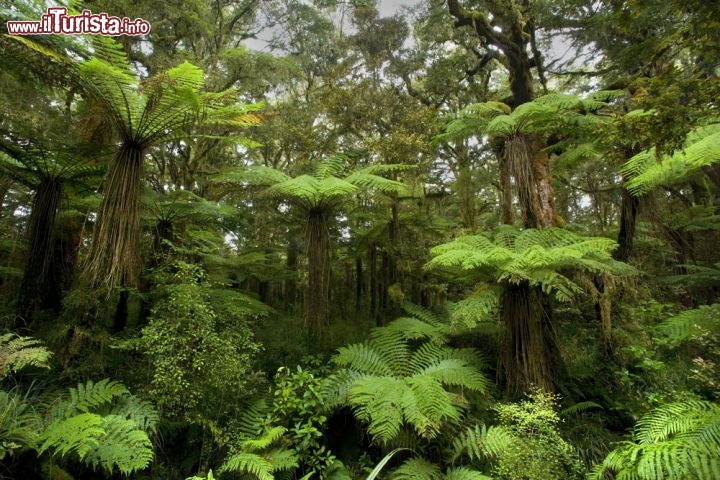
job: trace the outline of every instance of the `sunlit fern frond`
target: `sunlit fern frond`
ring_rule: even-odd
[[[653,149],[639,153],[628,160],[620,172],[631,177],[626,187],[635,195],[641,195],[660,185],[673,183],[684,179],[701,168],[720,161],[720,123],[716,123],[694,129],[688,136],[685,148],[672,154],[657,158]]]
[[[711,480],[720,477],[720,406],[712,402],[696,401],[688,401],[662,405],[641,418],[637,423],[632,441],[624,442],[607,456],[603,463],[595,468],[589,478],[601,480],[609,474],[619,478],[635,478],[640,480],[683,479]]]
[[[12,333],[7,333],[0,336],[0,379],[4,379],[8,375],[29,366],[49,368],[49,361],[52,354],[43,344],[40,340],[29,337],[18,336]]]
[[[411,427],[419,437],[434,438],[446,422],[458,422],[467,403],[460,391],[484,392],[490,383],[480,370],[484,365],[474,350],[447,347],[449,326],[441,324],[434,314],[420,309],[421,314],[434,323],[428,323],[417,317],[402,317],[384,327],[374,329],[369,341],[340,348],[333,361],[345,375],[338,374],[329,391],[338,395],[352,407],[358,419],[367,424],[369,432],[380,443],[387,444],[399,435],[405,426]]]
[[[446,268],[474,272],[479,279],[492,282],[514,284],[527,281],[532,285],[540,286],[547,293],[553,293],[560,301],[571,301],[582,287],[564,274],[566,270],[588,272],[621,278],[638,274],[635,268],[612,259],[612,253],[616,246],[615,241],[602,237],[585,237],[560,228],[518,230],[510,227],[502,227],[497,230],[494,237],[480,235],[459,237],[451,242],[435,247],[431,251],[433,257],[425,267],[429,269]]]
[[[467,457],[470,461],[489,460],[499,457],[512,441],[512,436],[503,426],[494,426],[488,427],[484,425],[474,425],[467,428],[454,438],[452,445],[452,461],[454,462],[463,457]]]
[[[673,343],[678,343],[708,333],[720,334],[720,304],[713,304],[711,305],[704,305],[695,309],[687,310],[666,320],[657,327],[659,331],[670,338]]]

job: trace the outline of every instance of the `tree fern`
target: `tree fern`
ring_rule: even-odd
[[[369,432],[381,443],[386,443],[397,437],[404,425],[410,426],[419,437],[435,438],[445,422],[458,422],[466,405],[459,389],[478,392],[484,392],[489,383],[479,369],[482,362],[473,350],[449,348],[445,345],[449,326],[441,324],[428,312],[420,313],[433,324],[416,317],[402,317],[383,327],[374,329],[368,342],[340,348],[332,361],[342,369],[328,381],[333,386],[330,390],[336,394],[345,396],[343,400],[352,407],[357,417],[368,425]]]
[[[519,134],[553,132],[574,122],[582,121],[585,113],[595,112],[608,105],[606,101],[616,96],[617,92],[597,92],[585,98],[573,95],[556,93],[538,97],[533,101],[524,103],[512,111],[508,105],[498,102],[490,102],[470,105],[459,112],[448,124],[444,133],[436,139],[441,141],[466,138],[472,135],[485,134],[490,136],[507,138]]]
[[[265,187],[262,194],[275,199],[286,201],[302,211],[305,218],[305,245],[309,265],[307,290],[304,299],[304,317],[311,334],[317,339],[323,339],[327,328],[329,310],[330,272],[330,237],[327,223],[339,206],[352,199],[354,194],[362,190],[374,191],[385,194],[402,192],[406,187],[402,182],[386,178],[380,175],[402,171],[413,167],[405,165],[394,165],[374,166],[352,170],[349,164],[356,154],[336,153],[313,163],[307,173],[291,177],[282,172],[262,166],[250,166],[231,169],[216,176],[215,181],[221,183],[238,183],[245,186],[257,185]]]
[[[638,421],[631,441],[624,442],[607,456],[603,463],[595,468],[590,478],[600,480],[611,474],[618,478],[634,478],[640,480],[678,479],[691,480],[708,480],[720,478],[720,406],[714,403],[699,401],[689,401],[664,405],[644,416]]]
[[[203,93],[204,75],[203,70],[186,62],[139,83],[125,59],[115,59],[112,63],[94,58],[80,65],[80,74],[89,97],[99,106],[107,123],[111,125],[119,136],[120,144],[110,165],[104,195],[99,209],[87,265],[87,271],[92,284],[113,287],[123,284],[133,285],[137,278],[139,262],[140,200],[143,156],[147,149],[156,142],[186,135],[188,128],[204,125],[211,127],[222,125],[235,130],[258,123],[259,119],[251,113],[262,106],[239,104],[237,92]],[[200,136],[204,133],[196,129],[193,135]]]

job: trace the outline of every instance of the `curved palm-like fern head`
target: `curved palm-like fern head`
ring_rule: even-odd
[[[228,91],[216,93],[201,92],[205,82],[203,70],[186,62],[139,83],[126,61],[106,62],[94,57],[79,67],[87,91],[96,105],[93,111],[99,111],[103,119],[109,122],[119,136],[120,144],[109,170],[103,200],[99,208],[97,221],[87,264],[88,277],[93,285],[105,284],[109,289],[121,284],[132,285],[136,283],[140,262],[139,254],[140,228],[140,197],[142,189],[142,168],[146,149],[157,142],[189,136],[197,137],[205,134],[200,127],[225,127],[232,130],[256,124],[260,119],[251,113],[263,105],[245,105],[238,102],[237,92]]]
[[[70,184],[92,177],[99,177],[105,170],[83,152],[84,146],[70,146],[63,143],[63,139],[55,138],[43,142],[28,136],[20,136],[3,131],[3,137],[0,141],[0,172],[31,189],[36,189],[41,182],[55,181]]]
[[[438,316],[413,305],[405,305],[413,315],[397,319],[384,327],[373,329],[369,341],[340,348],[332,361],[342,369],[329,380],[328,387],[329,404],[350,404],[358,419],[369,424],[369,431],[379,443],[387,444],[397,437],[405,426],[411,427],[421,437],[433,439],[447,422],[458,422],[467,403],[462,391],[485,392],[489,382],[481,372],[482,362],[476,350],[452,348],[446,345],[450,332],[450,326],[440,320]]]
[[[414,166],[397,164],[375,165],[355,170],[343,175],[354,155],[350,154],[335,154],[313,164],[309,173],[292,177],[276,169],[263,166],[253,166],[230,169],[214,177],[215,182],[230,183],[265,187],[264,195],[290,202],[307,212],[320,212],[330,210],[345,201],[349,196],[358,192],[362,189],[372,190],[387,194],[403,192],[406,186],[401,182],[383,177],[382,175],[409,170]]]
[[[443,141],[463,139],[478,134],[484,134],[492,137],[507,138],[522,134],[547,134],[562,131],[568,128],[576,128],[590,125],[597,120],[596,116],[586,114],[595,112],[608,105],[607,101],[617,96],[617,91],[601,91],[584,98],[567,94],[550,94],[539,97],[532,101],[522,104],[513,110],[507,105],[501,102],[493,101],[470,105],[459,112],[447,125],[444,133],[436,137],[436,141]]]
[[[624,176],[631,178],[627,185],[628,190],[635,195],[643,195],[655,187],[666,184],[671,184],[683,180],[704,167],[720,161],[720,123],[714,123],[694,129],[687,137],[685,149],[669,155],[665,155],[659,158],[654,148],[635,155],[626,162],[621,171]]]
[[[595,468],[590,476],[591,480],[601,480],[611,475],[614,479],[661,480],[712,480],[720,478],[720,405],[714,403],[701,401],[688,401],[664,405],[654,410],[640,419],[637,424],[631,441],[624,442],[609,454],[603,462]]]
[[[535,229],[522,230],[509,226],[500,226],[492,237],[482,235],[464,236],[433,248],[431,252],[433,258],[425,267],[429,269],[448,269],[461,275],[470,273],[471,279],[503,284],[520,284],[527,281],[531,286],[540,286],[544,292],[554,295],[559,301],[571,301],[575,295],[582,292],[582,286],[565,274],[569,271],[581,271],[613,278],[627,277],[638,273],[635,268],[611,258],[617,242],[601,237],[585,237],[560,228]]]

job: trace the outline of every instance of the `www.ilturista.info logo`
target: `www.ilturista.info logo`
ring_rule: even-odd
[[[151,29],[150,23],[140,18],[133,20],[111,16],[105,13],[94,14],[89,10],[85,10],[79,15],[67,15],[67,7],[51,7],[47,9],[47,14],[42,15],[40,21],[7,21],[8,33],[12,35],[70,34],[96,34],[109,36],[128,35],[143,35],[149,33]]]

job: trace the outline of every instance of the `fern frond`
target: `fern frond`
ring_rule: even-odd
[[[495,326],[495,315],[499,307],[500,291],[495,287],[487,285],[481,285],[471,294],[465,298],[449,305],[450,315],[452,323],[470,329],[474,328],[482,323],[489,323]]]
[[[720,332],[720,304],[714,304],[710,305],[704,305],[695,309],[687,310],[666,320],[658,326],[658,330],[669,337],[674,342],[678,343],[692,338],[707,332]]]
[[[636,175],[627,183],[627,188],[635,195],[642,195],[654,187],[663,184],[672,183],[683,179],[698,169],[720,161],[720,123],[697,128],[687,139],[687,145],[683,150],[662,158],[659,162],[650,162],[650,154],[654,158],[654,153],[644,152],[630,159],[625,166],[625,171],[631,172]]]
[[[313,171],[312,176],[318,180],[322,180],[331,177],[336,177],[341,174],[342,170],[347,167],[350,162],[352,155],[340,153],[336,153],[325,158],[317,162],[313,165]]]
[[[416,457],[414,458],[410,458],[399,467],[393,471],[391,478],[394,480],[443,480],[443,474],[438,466],[421,458]]]
[[[268,403],[265,398],[258,398],[244,408],[244,409],[237,420],[237,428],[241,438],[255,438],[256,436],[261,434],[266,416],[270,410]]]
[[[360,372],[377,375],[393,375],[393,369],[385,360],[371,345],[365,344],[353,344],[346,347],[339,348],[337,354],[333,359],[334,363],[340,366],[348,367]]]
[[[458,467],[454,468],[448,469],[445,475],[445,480],[492,480],[492,478],[482,474],[482,473],[470,469],[466,467]]]
[[[137,428],[145,432],[154,433],[160,420],[157,410],[152,404],[133,395],[122,395],[112,409],[112,414],[133,421]]]
[[[469,365],[463,360],[456,358],[445,358],[425,368],[416,375],[421,376],[426,376],[433,379],[446,386],[458,386],[472,391],[481,392],[485,392],[489,385],[488,379],[475,368]]]
[[[403,302],[402,307],[406,312],[428,324],[436,326],[444,324],[442,317],[438,313],[433,312],[428,309],[410,302]]]
[[[250,452],[254,452],[265,449],[280,438],[286,432],[286,428],[279,426],[275,426],[264,431],[259,438],[255,438],[241,442],[240,447],[241,450]]]
[[[619,478],[637,478],[643,480],[680,479],[691,478],[701,480],[709,480],[720,477],[720,406],[711,402],[695,401],[688,401],[664,405],[644,416],[637,422],[633,442],[625,442],[609,454],[600,466],[593,471],[592,478],[602,479],[607,471]]]
[[[584,401],[582,402],[578,402],[560,411],[559,413],[561,416],[566,415],[570,415],[586,411],[592,409],[604,409],[601,405],[595,402],[589,401]]]
[[[42,424],[40,416],[32,410],[31,406],[18,396],[4,391],[0,390],[0,460],[17,450],[22,450],[36,445]]]
[[[297,467],[298,463],[298,455],[294,450],[282,449],[273,449],[265,453],[264,456],[269,459],[274,471],[281,471],[290,470]]]
[[[11,333],[0,335],[0,379],[4,378],[8,375],[29,366],[45,368],[49,368],[49,361],[52,354],[47,348],[43,346],[42,342],[34,338],[18,336]]]
[[[364,376],[358,378],[353,384],[350,390],[349,401],[358,419],[368,424],[369,433],[383,442],[387,442],[396,436],[399,432],[404,420],[403,406],[408,398],[413,397],[403,380],[390,377]]]
[[[42,433],[38,450],[40,454],[49,450],[55,455],[64,457],[74,452],[81,460],[93,449],[99,445],[100,439],[106,432],[103,428],[103,416],[91,413],[82,413],[71,417],[57,420],[50,424]]]
[[[455,462],[462,456],[466,456],[472,461],[493,459],[499,457],[512,441],[512,436],[503,426],[494,426],[488,427],[484,425],[477,425],[469,427],[453,440],[452,451],[452,461]]]
[[[108,415],[103,417],[101,426],[105,433],[97,439],[99,444],[90,450],[83,459],[95,467],[100,467],[110,474],[117,468],[121,473],[128,475],[136,471],[142,470],[147,467],[152,460],[153,456],[152,444],[146,432],[140,429],[134,420],[124,418],[118,415]]]
[[[220,467],[219,472],[232,472],[245,473],[253,475],[259,480],[274,480],[272,473],[274,469],[273,464],[267,459],[260,455],[253,453],[242,452],[232,456]]]
[[[67,395],[54,408],[51,415],[53,419],[66,418],[78,412],[86,413],[100,406],[109,404],[114,399],[118,397],[129,393],[126,387],[117,381],[113,381],[105,379],[95,383],[91,380],[74,388],[70,388]]]

